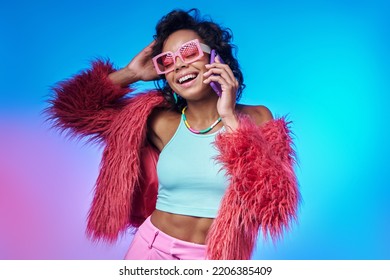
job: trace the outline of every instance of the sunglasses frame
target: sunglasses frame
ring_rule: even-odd
[[[198,56],[190,60],[185,62],[186,63],[191,63],[203,57],[204,53],[208,53],[209,54],[211,53],[211,49],[208,45],[201,43],[200,43],[198,39],[194,39],[189,41],[182,44],[175,52],[169,51],[159,54],[152,58],[153,63],[154,67],[155,68],[157,73],[160,75],[166,74],[174,70],[174,65],[176,61],[176,57],[179,57],[184,63],[184,60],[180,52],[180,51],[183,47],[184,46],[191,43],[195,43],[196,46],[199,52]],[[171,54],[173,58],[174,63],[172,69],[169,68],[169,70],[161,71],[158,66],[159,64],[157,61],[159,58],[167,54]]]

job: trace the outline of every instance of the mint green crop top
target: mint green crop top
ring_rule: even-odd
[[[185,125],[182,119],[174,135],[160,153],[157,165],[157,172],[159,184],[156,209],[171,213],[198,217],[215,218],[219,209],[220,203],[228,185],[228,178],[220,163],[215,160],[215,156],[219,153],[213,145],[216,135],[224,130],[224,128],[216,132],[209,134],[195,134],[189,131]]]

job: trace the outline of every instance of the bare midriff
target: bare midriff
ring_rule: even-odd
[[[209,229],[214,219],[210,218],[196,217],[189,216],[170,213],[158,210],[155,210],[151,217],[151,221],[153,225],[163,232],[177,239],[189,242],[200,244],[205,244],[206,237]]]

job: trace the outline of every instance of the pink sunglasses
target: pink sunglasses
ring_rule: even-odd
[[[168,51],[160,54],[152,58],[153,63],[156,70],[159,75],[168,73],[174,70],[175,65],[176,57],[178,57],[185,63],[191,63],[201,58],[204,54],[204,52],[210,54],[211,50],[210,47],[202,43],[200,43],[198,39],[194,39],[185,43],[179,47],[179,49],[175,52]]]

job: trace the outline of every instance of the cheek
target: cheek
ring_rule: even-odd
[[[169,86],[173,89],[174,85],[174,75],[171,73],[167,73],[169,74],[165,75],[166,82],[167,82]]]
[[[172,83],[174,80],[174,75],[173,74],[169,74],[165,76],[166,80],[168,83]]]
[[[209,64],[210,62],[210,55],[206,55],[208,56],[204,56],[203,58],[206,64]]]
[[[210,63],[209,60],[209,56],[203,56],[205,57],[201,57],[203,58],[197,62],[200,64],[201,64],[201,68],[204,69],[206,69],[205,65]]]

